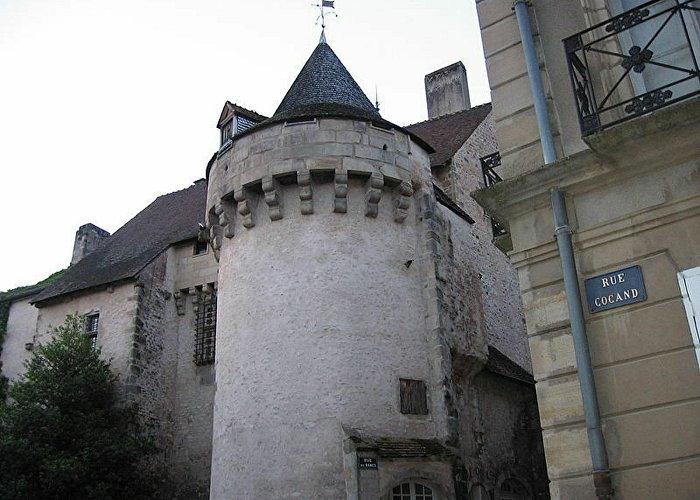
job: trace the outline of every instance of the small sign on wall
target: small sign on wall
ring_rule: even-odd
[[[633,266],[594,277],[585,280],[586,295],[590,313],[595,313],[643,301],[647,299],[644,280],[640,266]]]
[[[378,469],[377,459],[372,457],[358,457],[358,465],[360,469]]]

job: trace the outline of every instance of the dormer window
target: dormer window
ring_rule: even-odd
[[[233,118],[221,126],[221,144],[222,146],[228,142],[232,138],[233,134],[233,126],[235,121]]]
[[[220,129],[220,149],[219,154],[225,152],[232,144],[232,140],[235,136],[244,132],[253,126],[265,120],[266,117],[257,113],[227,101],[221,113],[217,127]]]

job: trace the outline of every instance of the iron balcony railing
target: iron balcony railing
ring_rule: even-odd
[[[700,51],[700,0],[653,0],[618,15],[564,40],[564,44],[572,86],[575,95],[582,134],[586,136],[608,127],[690,97],[700,93],[700,72],[698,66],[698,55]]]
[[[504,180],[493,170],[501,165],[501,159],[500,152],[496,152],[480,158],[483,178],[485,187],[489,187]],[[486,214],[491,220],[492,230],[494,238],[507,234],[507,229],[495,219],[488,214]]]

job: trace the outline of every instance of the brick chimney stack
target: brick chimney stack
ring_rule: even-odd
[[[466,69],[460,61],[426,75],[424,80],[425,82],[426,96],[429,119],[439,118],[438,117],[457,112],[470,109],[470,102]]]

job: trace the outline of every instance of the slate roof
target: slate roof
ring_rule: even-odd
[[[530,385],[534,385],[535,381],[532,375],[523,368],[517,364],[496,348],[492,346],[488,346],[488,360],[486,366],[487,370],[505,377],[517,380]]]
[[[310,56],[275,112],[273,116],[249,128],[233,137],[233,142],[268,125],[283,122],[291,122],[326,117],[350,118],[368,121],[380,127],[397,130],[409,134],[416,143],[429,153],[433,152],[432,146],[421,137],[383,118],[375,108],[329,45],[322,39]]]
[[[227,112],[236,113],[252,120],[256,122],[260,122],[269,118],[252,110],[243,107],[235,103],[231,103],[230,101],[226,101],[221,113],[219,119],[217,123],[217,127],[220,127],[225,118],[229,116]]]
[[[379,438],[374,440],[372,448],[376,450],[377,454],[381,457],[386,458],[412,458],[435,457],[448,457],[455,456],[447,448],[438,441],[434,439],[429,440],[425,439],[406,439],[384,438]]]
[[[487,103],[467,110],[458,112],[422,122],[406,126],[405,129],[421,138],[433,147],[435,152],[430,155],[431,167],[442,165],[451,159],[486,117],[492,109],[491,103]]]
[[[31,302],[40,303],[56,297],[94,287],[137,277],[140,271],[169,246],[180,241],[195,238],[198,232],[198,223],[204,218],[206,201],[206,183],[202,180],[183,190],[160,196],[112,235],[97,249],[70,268],[66,272],[59,280],[48,286]]]
[[[437,201],[444,206],[449,209],[461,218],[471,224],[475,224],[475,220],[470,216],[440,188],[437,184],[433,183],[433,186]]]
[[[391,459],[410,458],[423,458],[427,457],[448,459],[456,454],[437,439],[419,439],[386,437],[370,436],[359,430],[351,427],[343,426],[344,431],[348,436],[356,445],[358,450],[370,450],[376,452],[379,457]]]
[[[327,112],[333,109],[361,118],[370,119],[381,119],[380,115],[343,64],[328,44],[321,41],[314,50],[273,115],[274,119],[284,118],[285,120],[314,113],[314,108],[321,112]]]

